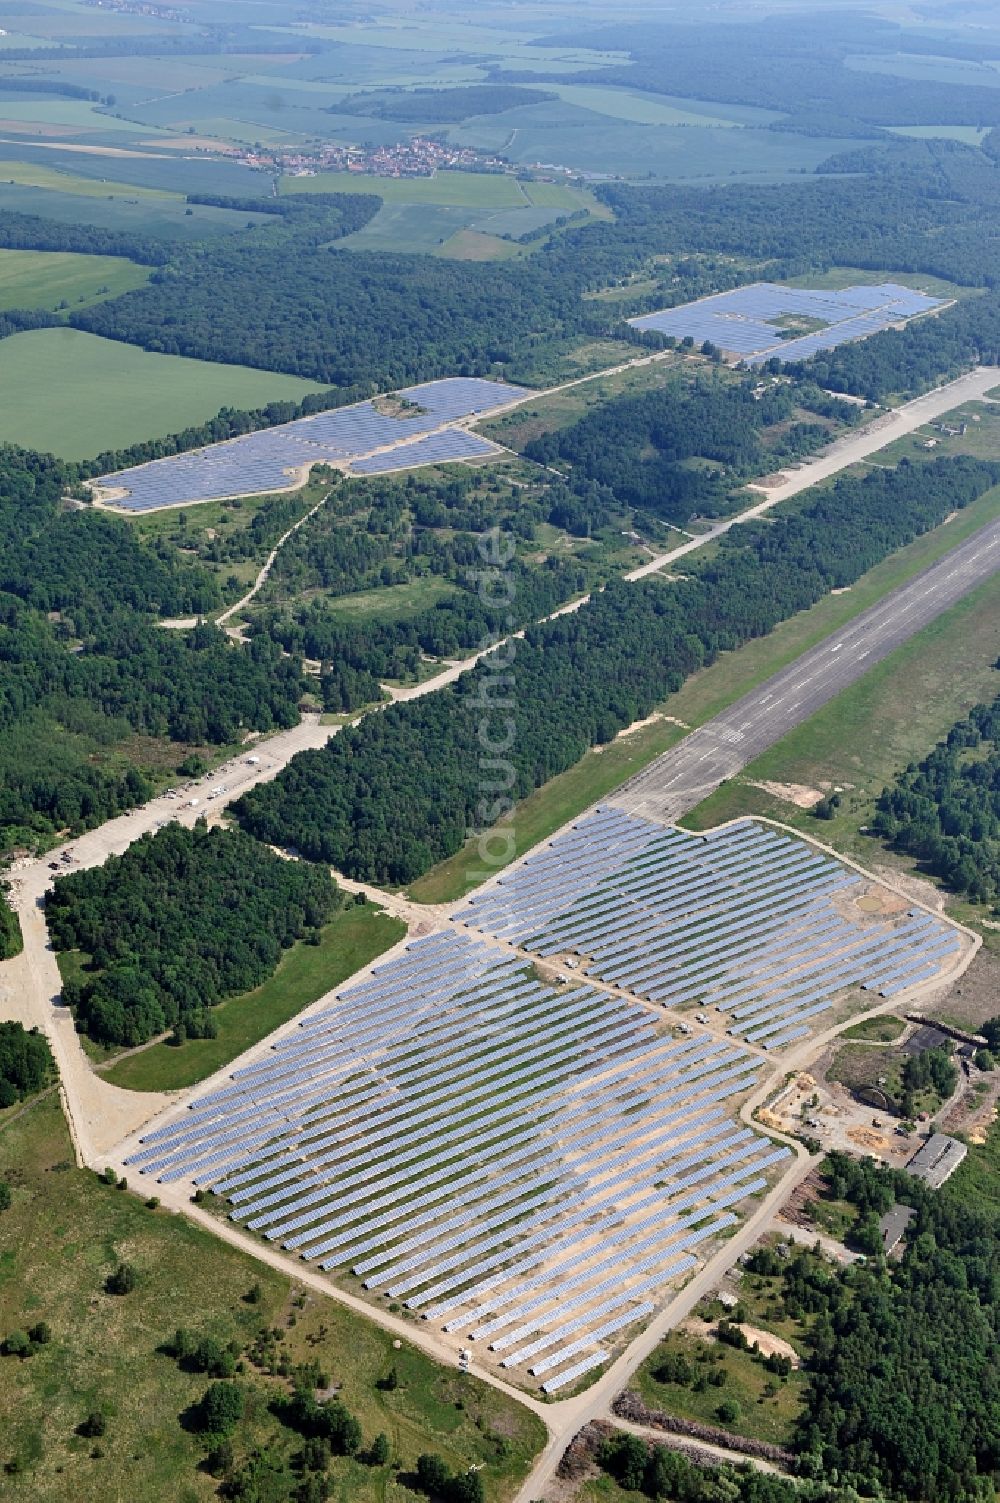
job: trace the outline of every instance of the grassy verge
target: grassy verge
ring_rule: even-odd
[[[396,943],[406,933],[404,924],[372,907],[347,906],[324,928],[319,946],[298,943],[285,953],[275,973],[255,991],[227,1000],[212,1011],[219,1031],[213,1040],[189,1040],[179,1048],[161,1042],[130,1055],[106,1071],[106,1078],[114,1084],[133,1090],[158,1091],[187,1087],[209,1076]]]
[[[886,1014],[866,1019],[844,1030],[840,1037],[845,1039],[881,1043],[892,1043],[899,1039],[906,1025],[903,1019]]]
[[[938,739],[977,702],[994,697],[1000,687],[995,666],[1000,645],[1000,579],[993,578],[953,607],[752,763],[741,774],[718,789],[681,821],[691,829],[705,829],[741,814],[763,814],[808,831],[840,849],[868,862],[883,855],[882,848],[864,833],[879,793],[901,767],[926,755]],[[842,801],[831,820],[823,821],[776,793],[752,785],[763,782],[800,785],[822,791],[840,787]]]
[[[0,1442],[4,1498],[23,1503],[98,1503],[141,1499],[143,1503],[200,1503],[218,1496],[218,1483],[197,1467],[207,1448],[179,1424],[179,1415],[205,1392],[207,1377],[184,1371],[158,1349],[179,1325],[245,1350],[264,1328],[278,1331],[277,1358],[291,1364],[316,1360],[360,1423],[366,1445],[381,1431],[391,1443],[391,1466],[376,1467],[338,1458],[331,1465],[332,1497],[358,1503],[379,1503],[398,1495],[392,1464],[411,1469],[421,1451],[437,1451],[455,1469],[481,1464],[490,1503],[510,1498],[545,1438],[541,1423],[517,1403],[404,1345],[398,1352],[380,1329],[316,1294],[296,1296],[291,1281],[177,1216],[145,1208],[134,1196],[104,1185],[90,1172],[77,1170],[57,1097],[41,1099],[0,1132],[0,1177],[13,1184],[13,1206],[4,1213],[0,1274],[0,1335],[46,1321],[52,1340],[29,1357],[0,1359],[0,1401],[6,1420]],[[254,1447],[265,1445],[283,1459],[301,1449],[301,1439],[279,1425],[267,1405],[289,1385],[248,1362],[236,1379],[246,1394],[246,1412],[232,1439],[238,1462]],[[129,1296],[106,1295],[103,1281],[123,1257],[136,1269],[136,1288]],[[98,1442],[76,1435],[76,1426],[95,1409],[106,1417],[106,1432]],[[390,1392],[376,1386],[394,1364],[400,1385]],[[249,1304],[245,1295],[257,1282],[260,1300]]]
[[[744,813],[763,813],[811,829],[828,840],[837,834],[845,807],[834,821],[820,825],[807,813],[746,785],[749,779],[776,779],[778,774],[760,768],[782,768],[780,780],[817,784],[792,772],[786,753],[795,738],[817,734],[814,728],[822,720],[831,753],[863,745],[871,766],[870,785],[877,793],[899,762],[887,756],[889,742],[880,717],[875,735],[872,716],[881,713],[876,702],[865,716],[860,705],[854,713],[857,726],[846,733],[840,719],[850,696],[877,702],[881,687],[898,674],[898,744],[924,746],[927,725],[947,726],[986,693],[997,649],[994,625],[1000,586],[994,579],[974,592],[781,742],[696,809],[684,822],[701,829]],[[962,540],[1000,514],[1000,487],[992,489],[950,522],[930,532],[870,570],[852,588],[821,601],[693,676],[662,708],[694,729],[956,547]],[[581,761],[518,804],[510,821],[516,833],[516,857],[640,771],[681,738],[681,728],[662,720],[614,743],[604,752],[589,751]],[[409,891],[417,902],[442,902],[458,898],[494,873],[482,870],[474,845],[469,845],[416,881]],[[918,727],[913,703],[927,701]],[[858,778],[845,771],[831,782],[856,782]]]

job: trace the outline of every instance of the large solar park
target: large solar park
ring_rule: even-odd
[[[149,462],[96,478],[91,484],[98,498],[130,512],[146,512],[180,504],[272,493],[294,488],[313,464],[332,464],[353,475],[375,475],[427,465],[492,457],[506,452],[502,448],[460,426],[464,420],[492,413],[531,394],[526,389],[479,378],[448,378],[411,387],[396,394],[414,409],[389,416],[369,401],[327,411],[219,443]]]
[[[461,906],[456,919],[540,958],[566,955],[586,960],[589,976],[668,1008],[711,1007],[725,1016],[729,1034],[772,1051],[806,1037],[812,1025],[853,987],[886,999],[930,980],[957,957],[962,943],[954,927],[922,909],[909,908],[889,919],[869,910],[871,882],[804,842],[745,819],[707,835],[694,835],[609,808],[602,809]]]
[[[313,1008],[131,1144],[124,1162],[160,1182],[209,1189],[228,1199],[232,1220],[340,1280],[357,1280],[368,1297],[401,1303],[520,1382],[557,1395],[609,1360],[731,1230],[791,1162],[788,1148],[740,1121],[736,1109],[780,1050],[807,1036],[847,996],[866,1008],[944,973],[957,960],[964,940],[952,924],[902,902],[872,907],[872,882],[799,839],[746,819],[701,837],[606,807],[595,811],[455,908],[438,931],[400,946],[383,962]],[[680,1015],[688,1006],[707,1010],[688,1022]]]
[[[749,365],[759,365],[775,357],[787,362],[802,360],[845,343],[877,333],[914,316],[941,306],[941,300],[893,283],[855,286],[837,290],[798,289],[771,283],[758,283],[629,320],[630,325],[640,330],[653,330],[680,340],[690,337],[699,346],[707,341]],[[824,327],[793,337],[782,337],[782,320],[821,320]]]

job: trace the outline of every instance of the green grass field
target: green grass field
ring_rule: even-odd
[[[105,300],[145,285],[151,270],[119,257],[85,255],[66,252],[43,252],[0,249],[0,310],[15,308],[34,308],[52,311],[66,305],[77,307]]]
[[[277,399],[297,400],[320,386],[298,378],[227,365],[153,353],[73,329],[58,328],[22,332],[0,342],[0,378],[5,396],[0,408],[0,439],[73,459],[92,457],[104,450],[171,433],[215,415],[221,407],[252,408]]]
[[[694,729],[956,546],[960,541],[1000,513],[1000,488],[990,491],[952,521],[928,533],[869,571],[848,592],[826,596],[811,608],[778,625],[773,632],[719,658],[715,664],[694,676],[661,709]],[[602,751],[591,750],[572,768],[555,778],[517,805],[511,819],[516,837],[515,855],[520,855],[641,770],[681,738],[683,729],[660,719]],[[746,812],[764,813],[811,829],[826,839],[835,838],[844,813],[818,827],[812,816],[745,785],[749,777],[776,779],[775,767],[784,769],[780,782],[809,782],[793,774],[781,753],[784,741],[702,804],[685,821],[703,829]],[[409,890],[416,902],[454,901],[495,873],[484,869],[471,844],[427,872]],[[994,580],[913,640],[922,645],[946,628],[955,612],[968,611],[976,626],[977,646],[969,651],[979,664],[978,689],[965,684],[971,704],[981,697],[990,676],[986,667],[997,655],[997,644],[989,645],[997,611],[983,608],[979,597],[990,590],[995,601],[1000,587]],[[947,714],[955,676],[946,648],[942,667],[934,681],[921,658],[928,696],[936,700],[938,716]],[[844,695],[785,741],[804,735],[823,716],[830,717],[832,744],[840,745],[835,708]],[[845,693],[866,695],[876,675],[890,672],[883,664]],[[900,686],[905,698],[911,687],[905,677]],[[912,642],[899,651],[921,653]],[[870,860],[871,845],[863,846]],[[881,756],[877,746],[869,754]]]
[[[404,924],[369,906],[348,905],[324,928],[320,946],[299,943],[284,954],[275,973],[261,986],[247,994],[227,1000],[213,1010],[219,1036],[211,1040],[189,1040],[179,1048],[161,1042],[130,1055],[108,1069],[105,1077],[115,1085],[144,1092],[184,1088],[206,1078],[373,960],[405,935]]]
[[[0,182],[95,198],[122,197],[130,200],[157,199],[183,201],[183,194],[166,190],[130,184],[112,179],[97,179],[63,171],[44,164],[0,160]]]
[[[0,1128],[0,1176],[13,1186],[13,1205],[3,1215],[0,1248],[0,1335],[47,1321],[53,1339],[28,1359],[0,1359],[2,1497],[12,1503],[201,1503],[218,1497],[218,1483],[197,1467],[206,1447],[180,1425],[179,1414],[206,1391],[206,1376],[185,1372],[159,1348],[178,1326],[245,1348],[263,1328],[278,1329],[280,1356],[292,1364],[317,1360],[361,1424],[365,1442],[384,1431],[395,1463],[410,1468],[421,1451],[439,1452],[454,1469],[483,1464],[488,1500],[501,1503],[512,1495],[545,1437],[541,1422],[514,1401],[465,1375],[438,1366],[406,1343],[396,1352],[389,1334],[310,1290],[300,1306],[291,1281],[179,1216],[147,1209],[137,1197],[101,1183],[93,1173],[77,1169],[56,1094],[52,1093]],[[267,1404],[289,1385],[249,1365],[237,1379],[247,1395],[246,1414],[232,1438],[238,1459],[265,1443],[287,1458],[302,1442],[272,1417]],[[402,1495],[392,1469],[338,1458],[331,1467],[332,1497],[352,1503],[384,1503]],[[135,1266],[138,1287],[125,1297],[105,1294],[103,1281],[121,1258]],[[76,1428],[93,1409],[105,1414],[107,1428],[99,1443],[77,1436]],[[394,1364],[400,1380],[397,1389],[382,1392],[376,1385]],[[258,1304],[244,1298],[255,1282],[261,1286]]]
[[[281,193],[324,192],[375,193],[387,204],[416,204],[470,207],[479,209],[515,207],[526,203],[515,178],[503,175],[442,171],[431,177],[393,179],[353,173],[322,172],[311,177],[281,178]],[[567,204],[578,207],[568,193]]]
[[[906,1025],[903,1019],[887,1014],[882,1014],[862,1021],[843,1030],[841,1037],[848,1040],[881,1043],[891,1043],[896,1041],[902,1034]]]

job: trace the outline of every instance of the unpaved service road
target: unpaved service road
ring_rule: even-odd
[[[1000,520],[995,520],[971,536],[947,555],[764,682],[655,761],[607,802],[673,822],[847,687],[1000,568]]]

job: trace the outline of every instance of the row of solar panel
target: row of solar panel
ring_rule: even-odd
[[[790,288],[764,282],[629,320],[638,329],[655,330],[679,338],[689,337],[700,343],[709,340],[727,351],[747,357],[752,365],[774,357],[793,361],[883,329],[894,323],[940,305],[940,300],[892,283],[869,287],[859,286],[834,291]],[[829,327],[797,339],[782,341],[777,320],[788,316],[823,319]]]
[[[516,961],[456,931],[417,943],[342,995],[340,1008],[326,1008],[261,1063],[241,1069],[242,1081],[198,1101],[184,1123],[151,1129],[137,1158],[146,1174],[168,1162],[173,1175],[189,1162],[231,1165],[234,1156],[250,1160],[236,1175],[250,1195],[235,1214],[246,1218],[263,1199],[268,1235],[289,1236],[312,1257],[335,1250],[325,1267],[364,1257],[356,1270],[400,1293],[414,1289],[414,1308],[463,1294],[471,1279],[497,1275],[503,1283],[561,1256],[558,1289],[567,1275],[582,1292],[600,1276],[589,1247],[597,1208],[605,1206],[601,1221],[616,1228],[618,1273],[640,1231],[639,1252],[661,1242],[668,1205],[674,1226],[699,1228],[724,1190],[727,1204],[753,1192],[762,1144],[748,1128],[730,1134],[718,1102],[747,1086],[755,1061],[716,1040],[659,1041],[651,1035],[651,1016],[582,987],[569,994],[538,987]],[[309,1103],[299,1112],[284,1070],[308,1045],[341,1061],[353,1041],[364,1041],[349,1075],[309,1076],[295,1087]],[[595,1037],[612,1047],[608,1057],[594,1058],[577,1019],[594,1018]],[[577,1352],[562,1350],[572,1332],[559,1332],[552,1366],[562,1367]],[[255,1111],[267,1120],[260,1146],[247,1145]],[[448,1069],[462,1079],[456,1099],[440,1084]],[[205,1179],[234,1184],[229,1171],[212,1167]],[[387,1060],[379,1053],[379,1029],[394,1042]],[[504,1072],[514,1070],[517,1082],[506,1105]],[[631,1054],[621,1058],[616,1040],[635,1036]],[[630,1224],[644,1205],[653,1213],[635,1229]],[[277,1167],[282,1186],[261,1191]],[[399,1036],[403,993],[409,1032]],[[340,1124],[324,1143],[331,1112]],[[362,1065],[377,1061],[378,1084]],[[424,991],[436,998],[433,1007],[420,1006]],[[413,1091],[412,1079],[436,1088]]]
[[[572,951],[586,958],[591,975],[665,1005],[679,1006],[700,999],[734,1015],[733,1031],[768,1049],[789,1041],[789,1013],[796,1012],[796,1023],[827,1009],[848,986],[921,973],[931,959],[942,963],[959,948],[950,928],[924,913],[905,921],[848,919],[841,910],[844,894],[862,881],[834,860],[799,842],[741,820],[709,840],[658,826],[618,810],[598,809],[595,814],[474,896],[455,916],[457,920],[545,957]]]

